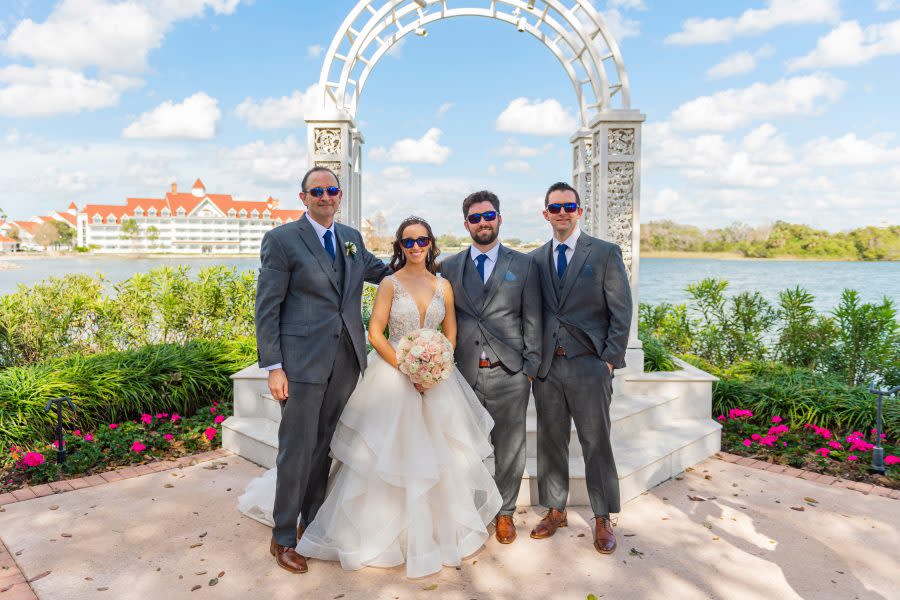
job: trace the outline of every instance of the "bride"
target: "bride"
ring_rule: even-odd
[[[393,246],[392,275],[382,281],[377,293],[369,327],[369,339],[374,349],[369,358],[369,366],[344,409],[331,444],[331,453],[337,462],[330,479],[328,497],[299,540],[296,551],[303,556],[339,561],[343,568],[392,567],[406,563],[407,577],[420,577],[436,573],[444,566],[459,566],[462,559],[478,550],[488,538],[487,527],[501,508],[502,499],[483,461],[492,451],[489,436],[494,423],[457,369],[448,380],[427,390],[416,386],[397,368],[397,341],[413,330],[439,327],[455,348],[456,322],[452,289],[448,282],[435,275],[435,259],[438,253],[430,225],[419,217],[409,217],[399,226]],[[274,469],[250,484],[238,504],[243,513],[270,523],[274,491]],[[383,334],[388,325],[391,339]]]

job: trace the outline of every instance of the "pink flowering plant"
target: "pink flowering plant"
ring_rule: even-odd
[[[885,476],[872,476],[867,472],[870,466],[877,433],[874,428],[866,431],[837,432],[813,423],[789,424],[788,420],[779,415],[766,417],[754,415],[750,409],[732,409],[726,414],[719,415],[716,420],[722,424],[723,448],[729,452],[775,463],[824,473],[852,480],[862,480],[900,489],[900,447],[895,440],[889,440],[886,434],[882,433],[882,446],[884,450],[886,470]]]
[[[74,429],[65,433],[64,442],[67,452],[68,476],[80,476],[102,472],[113,468],[161,460],[167,460],[220,447],[222,422],[232,413],[232,403],[223,401],[202,407],[191,417],[150,410],[139,414],[133,419],[100,424],[94,431]],[[57,463],[57,450],[54,439],[42,447],[26,449],[11,445],[0,461],[0,493],[35,484],[58,480],[65,476]]]

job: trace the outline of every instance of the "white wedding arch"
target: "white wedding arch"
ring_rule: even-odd
[[[628,78],[617,43],[590,0],[361,0],[351,9],[332,40],[323,65],[318,86],[318,111],[306,116],[310,164],[327,166],[339,174],[346,194],[340,219],[357,228],[361,225],[362,134],[356,126],[359,99],[373,69],[392,46],[409,34],[427,37],[427,26],[437,21],[459,17],[481,17],[503,22],[541,41],[559,61],[572,84],[577,101],[580,125],[572,134],[572,182],[581,195],[585,209],[584,229],[596,236],[620,244],[631,280],[635,309],[629,350],[640,353],[637,331],[641,127],[645,116],[631,108]]]

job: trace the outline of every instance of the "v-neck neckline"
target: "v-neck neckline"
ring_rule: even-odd
[[[417,310],[419,318],[419,328],[421,329],[425,327],[425,320],[436,296],[437,297],[440,285],[440,277],[435,277],[437,284],[425,308],[424,313],[419,307],[419,305],[414,296],[402,283],[399,277],[394,276],[394,278],[404,292],[412,301]]]

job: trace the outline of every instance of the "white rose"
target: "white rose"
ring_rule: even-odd
[[[413,356],[417,358],[421,356],[425,350],[422,346],[414,345],[409,351]]]

